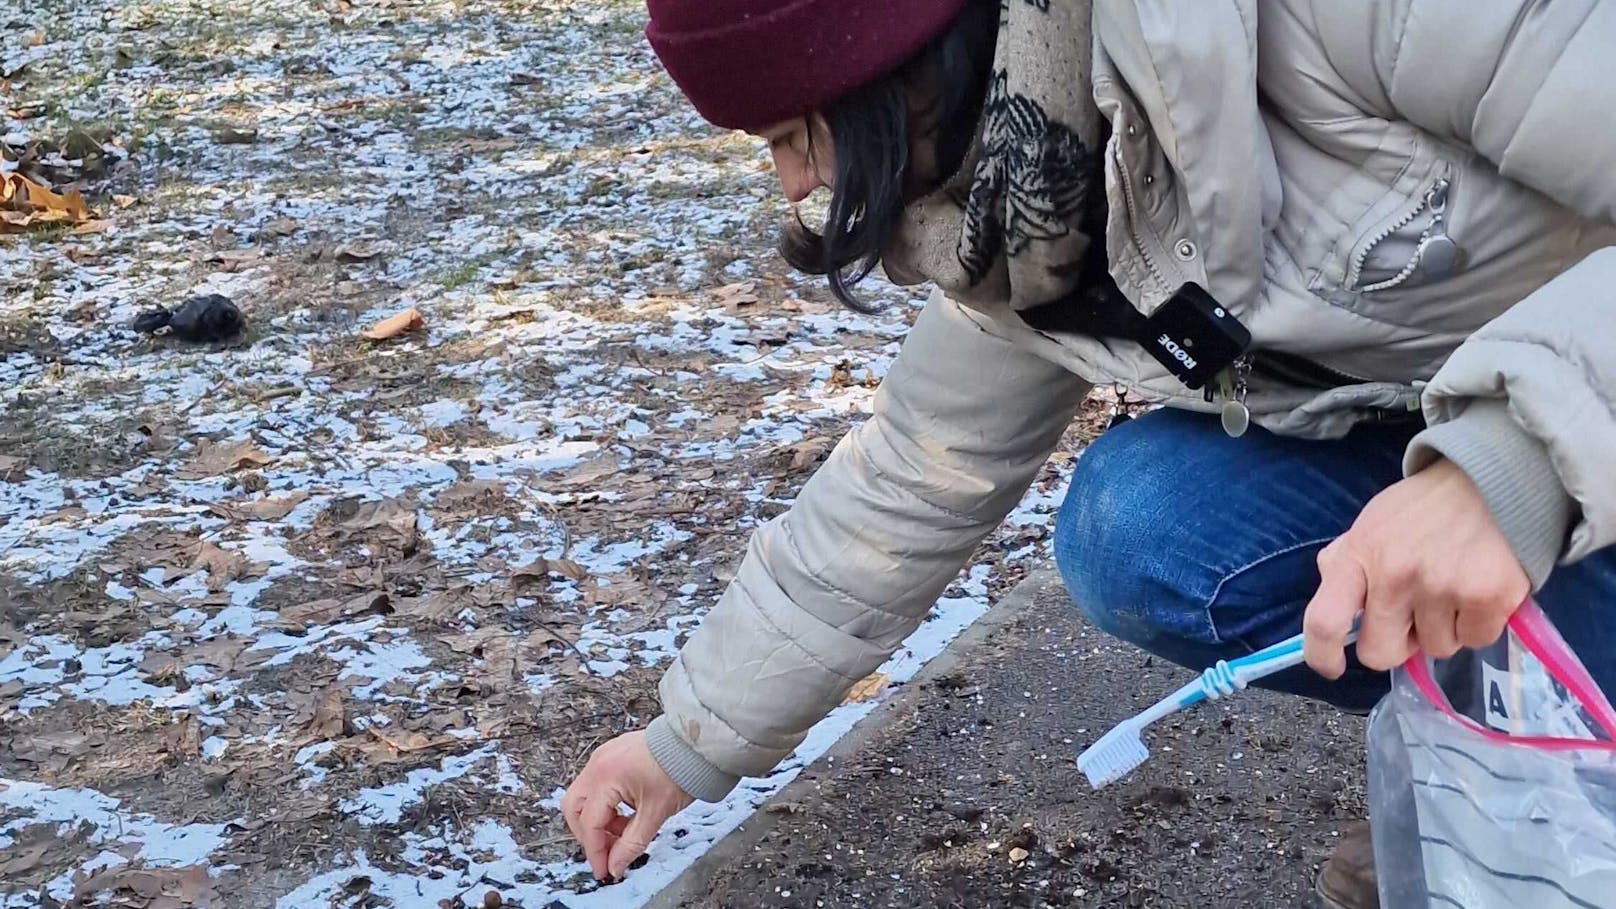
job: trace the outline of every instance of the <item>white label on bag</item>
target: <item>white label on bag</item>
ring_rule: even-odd
[[[1481,664],[1485,704],[1484,721],[1488,727],[1501,732],[1518,734],[1520,730],[1515,727],[1511,717],[1518,712],[1517,694],[1512,685],[1511,673],[1506,670],[1499,670],[1483,660]]]

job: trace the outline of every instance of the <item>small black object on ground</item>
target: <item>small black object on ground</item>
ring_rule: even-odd
[[[188,299],[176,310],[158,307],[138,315],[131,326],[139,333],[154,334],[166,329],[168,334],[181,340],[195,342],[214,342],[232,339],[241,333],[246,323],[245,318],[233,301],[221,294],[203,294]]]

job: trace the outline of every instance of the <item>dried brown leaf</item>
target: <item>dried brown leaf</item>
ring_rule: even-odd
[[[106,870],[77,882],[74,889],[74,905],[90,905],[90,897],[103,892],[112,892],[119,901],[113,905],[138,906],[142,909],[204,909],[217,905],[217,896],[206,866],[197,865],[180,868],[160,868],[122,867]]]
[[[540,628],[529,633],[525,641],[525,645],[543,655],[548,655],[554,646],[571,647],[570,642],[555,632],[547,628]]]
[[[458,613],[468,605],[463,590],[447,590],[435,592],[425,597],[401,598],[396,605],[396,614],[430,622],[443,622]]]
[[[573,487],[591,485],[605,478],[620,473],[621,465],[616,454],[609,451],[605,451],[586,459],[564,472],[558,480],[561,484]]]
[[[411,500],[396,498],[357,503],[347,500],[333,505],[333,511],[340,513],[351,509],[350,513],[334,522],[336,529],[343,535],[361,537],[368,541],[390,547],[406,554],[413,553],[418,543],[418,517],[415,503]]]
[[[718,288],[713,291],[713,297],[720,304],[733,309],[758,303],[760,298],[754,293],[756,289],[756,282],[748,281],[729,284]]]
[[[373,738],[358,745],[358,749],[371,763],[382,764],[403,760],[416,753],[454,744],[460,740],[450,736],[431,737],[419,731],[388,726],[390,727],[371,727],[368,731]]]
[[[435,740],[418,731],[383,727],[370,729],[371,734],[399,753],[405,753],[427,749],[434,746]]]
[[[492,500],[501,500],[506,498],[506,487],[502,482],[495,480],[468,480],[454,483],[437,494],[433,503],[441,507],[458,507],[474,502],[482,503]]]
[[[579,582],[584,581],[588,576],[587,570],[580,564],[575,561],[563,558],[549,559],[541,557],[533,562],[513,570],[510,575],[513,582],[548,580],[549,573],[555,573]]]
[[[284,496],[229,503],[211,503],[208,509],[215,514],[228,520],[241,522],[255,520],[275,521],[283,518],[309,497],[307,492],[299,490]]]
[[[200,755],[200,744],[201,740],[200,729],[195,719],[188,717],[168,727],[164,734],[164,751],[181,759],[192,759]]]
[[[189,464],[174,473],[176,477],[182,479],[203,479],[243,469],[264,466],[273,462],[273,458],[259,448],[252,439],[245,439],[232,442],[217,443],[207,440],[199,441],[197,453]]]
[[[822,438],[814,438],[801,441],[789,447],[792,454],[790,465],[793,471],[799,471],[818,463],[827,455],[833,445],[829,440]]]
[[[258,140],[258,131],[254,128],[227,127],[214,130],[213,139],[220,144],[252,144]]]
[[[366,241],[354,241],[337,246],[333,254],[339,261],[350,262],[365,261],[376,257],[382,251],[377,243]]]
[[[374,341],[387,340],[423,327],[424,321],[420,312],[416,308],[412,307],[380,321],[362,333],[363,338]]]
[[[264,258],[266,254],[263,250],[254,248],[244,249],[225,249],[212,252],[205,257],[205,261],[226,266],[224,270],[231,272],[238,271],[245,265]]]
[[[186,573],[206,569],[208,576],[208,588],[213,591],[220,591],[231,582],[240,578],[263,574],[264,566],[249,561],[244,554],[237,551],[226,550],[206,540],[198,540],[190,548],[191,559]]]
[[[875,672],[854,684],[844,699],[844,703],[851,703],[869,701],[879,696],[889,683],[889,676],[882,672]]]
[[[294,234],[299,226],[298,221],[292,218],[279,218],[266,221],[260,230],[259,235],[269,237],[285,237]]]
[[[333,686],[326,691],[316,708],[308,729],[309,734],[318,740],[333,740],[343,737],[347,726],[346,711],[341,688]]]
[[[649,586],[633,575],[626,573],[620,573],[605,577],[600,585],[588,588],[587,594],[595,604],[642,609],[654,607],[664,599],[663,593]]]
[[[390,599],[386,593],[379,591],[365,591],[349,597],[321,599],[291,606],[281,611],[280,622],[295,628],[305,628],[312,625],[329,623],[338,619],[365,613],[377,613],[384,614],[391,612]]]
[[[65,193],[58,193],[16,172],[0,175],[0,203],[12,211],[42,215],[55,214],[66,220],[80,222],[89,218],[89,210],[81,194],[76,190],[69,190]]]
[[[220,669],[226,675],[234,668],[239,657],[249,642],[247,638],[230,635],[226,635],[202,642],[187,650],[184,655],[184,659],[191,663]]]
[[[0,879],[9,880],[21,880],[22,876],[42,864],[46,854],[53,851],[54,843],[41,843],[25,848],[8,850],[8,854],[0,857]]]
[[[386,588],[387,575],[381,566],[373,564],[347,567],[339,574],[338,579],[340,583],[354,588],[382,590]]]

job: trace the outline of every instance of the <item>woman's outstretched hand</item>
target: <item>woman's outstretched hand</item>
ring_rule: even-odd
[[[596,879],[622,878],[631,863],[646,851],[664,821],[694,801],[661,769],[648,748],[644,732],[632,732],[607,742],[594,752],[585,767],[568,788],[560,805],[572,835],[580,842]],[[618,813],[621,802],[635,810],[632,817]]]
[[[1339,678],[1346,669],[1345,642],[1355,616],[1363,613],[1356,651],[1360,661],[1369,669],[1386,670],[1405,662],[1417,649],[1442,659],[1462,648],[1483,646],[1499,639],[1509,618],[1531,590],[1531,581],[1492,516],[1480,491],[1460,467],[1444,459],[1384,490],[1368,503],[1352,527],[1320,552],[1321,583],[1304,616],[1304,652],[1309,665],[1327,678]]]

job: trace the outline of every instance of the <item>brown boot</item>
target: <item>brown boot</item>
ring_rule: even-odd
[[[1316,886],[1321,905],[1326,909],[1380,909],[1369,822],[1359,822],[1345,829],[1334,851],[1324,865],[1317,879]]]

